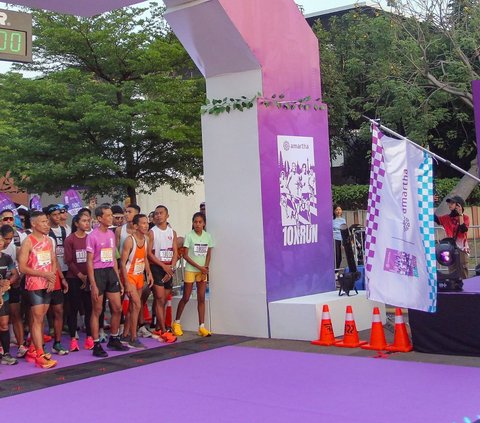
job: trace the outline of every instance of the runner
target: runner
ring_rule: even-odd
[[[90,217],[88,213],[75,216],[72,221],[76,227],[76,231],[68,236],[65,241],[65,261],[68,266],[67,281],[69,288],[67,295],[69,301],[70,307],[68,315],[68,324],[70,339],[70,351],[79,351],[78,342],[76,338],[77,322],[77,316],[82,306],[85,312],[85,318],[86,338],[84,348],[90,351],[94,346],[90,324],[92,309],[91,297],[88,280],[86,241],[87,241],[87,233],[90,229]]]
[[[180,319],[185,306],[190,298],[194,282],[196,282],[199,323],[198,335],[205,337],[211,336],[211,332],[205,328],[204,322],[205,316],[205,298],[207,281],[211,256],[211,251],[214,245],[211,235],[204,230],[206,223],[206,219],[203,213],[198,212],[193,215],[193,230],[185,236],[184,244],[184,258],[187,263],[185,269],[183,296],[178,305],[176,314],[176,318],[172,325],[173,333],[178,336],[183,335]]]
[[[18,273],[11,257],[3,253],[0,253],[0,296],[2,304],[0,304],[0,344],[3,351],[1,355],[0,362],[3,365],[14,365],[18,363],[18,361],[10,355],[10,343],[9,320],[9,292],[10,286],[18,280]],[[5,242],[0,235],[0,251],[3,250]]]
[[[16,281],[11,284],[8,294],[9,296],[9,308],[10,316],[9,320],[12,325],[16,343],[18,344],[17,358],[23,358],[27,351],[24,338],[24,325],[22,317],[22,305],[24,306],[26,315],[28,316],[28,304],[21,300],[23,299],[20,277]],[[0,226],[0,234],[2,237],[4,242],[3,253],[11,257],[16,267],[17,267],[17,246],[16,248],[13,241],[14,237],[14,229],[9,225],[8,224]]]
[[[135,232],[126,239],[123,245],[121,260],[121,268],[125,285],[125,292],[129,299],[129,317],[130,333],[128,345],[133,348],[146,348],[137,338],[137,326],[139,315],[142,309],[141,302],[141,297],[145,279],[144,272],[147,276],[148,287],[152,287],[153,279],[147,257],[147,249],[148,219],[146,215],[138,214],[133,217],[133,225]]]
[[[68,285],[65,278],[68,268],[64,260],[64,245],[66,237],[70,234],[71,228],[67,227],[61,226],[62,219],[62,215],[66,216],[68,207],[61,204],[52,204],[47,207],[47,212],[50,222],[50,227],[49,236],[54,240],[55,246],[55,254],[58,261],[57,274],[57,278],[54,289],[51,296],[51,308],[48,316],[49,318],[50,334],[52,334],[52,324],[54,337],[53,352],[60,355],[66,355],[70,351],[61,344],[61,339],[64,322],[64,304],[65,298],[64,293],[68,292]]]
[[[43,321],[48,311],[52,293],[56,280],[57,265],[54,254],[54,242],[47,236],[49,231],[49,224],[47,216],[42,211],[34,211],[31,215],[32,234],[23,242],[19,252],[18,258],[19,270],[26,275],[26,288],[31,306],[31,332],[33,344],[35,349],[31,358],[35,358],[35,365],[42,368],[50,368],[56,365],[57,361],[51,359],[50,354],[46,354],[43,349]]]
[[[99,357],[104,357],[108,356],[101,346],[99,338],[99,317],[102,311],[103,299],[105,292],[111,308],[111,334],[107,346],[108,348],[119,351],[124,351],[129,349],[120,342],[119,333],[119,327],[121,311],[121,296],[123,289],[119,276],[117,262],[115,258],[115,236],[109,229],[112,223],[113,218],[111,208],[106,205],[101,205],[95,209],[95,213],[99,226],[88,235],[86,248],[87,252],[87,259],[88,279],[90,283],[92,304],[91,331],[94,342],[93,355]]]
[[[5,209],[0,212],[0,219],[2,222],[2,224],[7,224],[11,226],[14,230],[14,236],[13,240],[14,240],[12,247],[13,247],[13,245],[18,248],[20,247],[22,242],[24,241],[27,236],[25,233],[19,232],[15,226],[15,221],[14,212],[10,209]]]
[[[166,330],[165,323],[165,308],[166,300],[172,289],[172,279],[178,257],[177,242],[177,237],[175,232],[168,224],[168,218],[169,216],[167,207],[160,205],[155,208],[155,219],[156,225],[149,231],[148,257],[151,264],[151,268],[154,280],[153,290],[155,301],[156,329],[153,334],[159,336],[166,342],[170,343],[176,341],[176,337]]]

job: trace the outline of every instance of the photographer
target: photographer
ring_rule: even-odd
[[[468,278],[468,266],[469,250],[467,238],[467,232],[470,224],[470,220],[468,216],[464,214],[465,202],[460,196],[451,196],[453,197],[446,199],[450,212],[449,214],[440,216],[434,215],[434,219],[435,223],[442,225],[445,230],[447,237],[454,239],[457,246],[460,252],[461,275],[462,279]]]

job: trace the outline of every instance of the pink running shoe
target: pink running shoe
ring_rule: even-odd
[[[85,341],[84,346],[85,349],[88,350],[92,350],[94,346],[94,342],[92,337],[90,336],[88,336]]]
[[[75,352],[80,350],[77,339],[76,338],[72,338],[70,342],[70,349],[69,347],[70,352]]]
[[[34,363],[36,362],[37,354],[35,350],[28,350],[26,354],[25,355],[25,360],[30,363]]]

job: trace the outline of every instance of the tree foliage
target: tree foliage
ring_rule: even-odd
[[[182,46],[165,25],[161,15],[162,9],[153,4],[148,8],[131,8],[121,9],[92,18],[81,18],[44,12],[34,12],[34,63],[21,68],[42,73],[41,77],[29,80],[14,72],[0,76],[0,102],[9,103],[9,115],[0,115],[1,127],[15,127],[13,135],[0,130],[0,169],[10,169],[21,187],[31,191],[52,193],[73,186],[86,187],[92,193],[123,195],[127,193],[135,201],[136,192],[148,192],[165,183],[175,190],[187,193],[193,179],[200,177],[202,170],[201,142],[199,109],[204,100],[204,83]]]
[[[332,18],[327,25],[316,24],[315,29],[320,41],[324,98],[329,107],[330,130],[335,142],[335,147],[346,150],[346,170],[359,182],[367,182],[368,174],[363,170],[358,174],[358,164],[368,153],[368,140],[370,135],[362,115],[381,119],[383,124],[467,169],[476,155],[471,88],[471,79],[479,79],[480,69],[480,3],[473,0],[450,2],[443,0],[402,0],[392,2],[390,10],[357,9],[345,15]],[[459,176],[447,168],[437,167],[437,176]]]

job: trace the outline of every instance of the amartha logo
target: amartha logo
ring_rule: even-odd
[[[410,222],[408,218],[406,217],[404,217],[403,222],[403,228],[404,232],[407,232],[410,228]]]
[[[283,144],[283,148],[285,151],[289,151],[290,147],[290,145],[288,141],[285,141]]]

